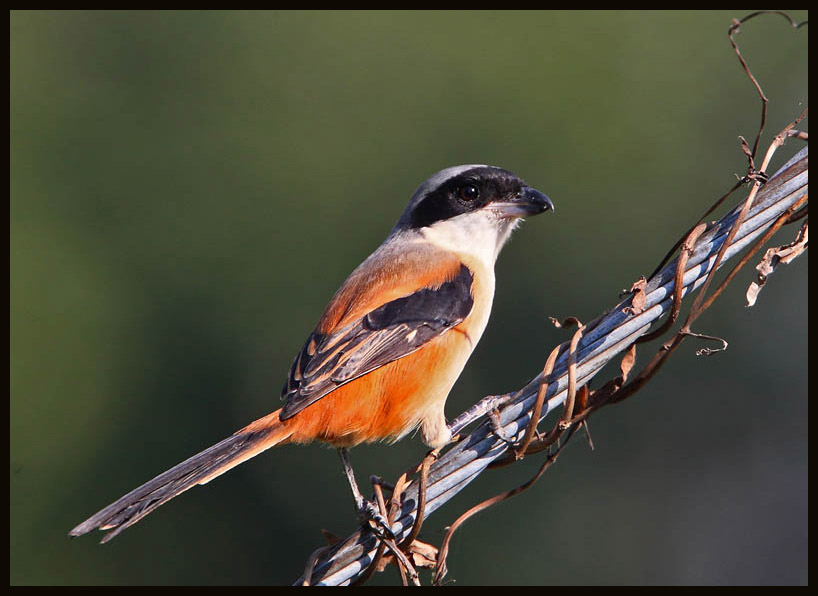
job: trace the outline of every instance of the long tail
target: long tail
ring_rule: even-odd
[[[204,484],[271,447],[287,442],[293,431],[280,421],[278,410],[254,422],[213,446],[186,460],[125,495],[73,529],[69,534],[73,536],[83,535],[95,529],[110,530],[100,542],[107,542],[166,502],[197,484]]]

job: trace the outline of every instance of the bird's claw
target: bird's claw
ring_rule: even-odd
[[[375,534],[380,538],[384,538],[394,540],[396,537],[394,533],[390,528],[388,520],[381,514],[373,503],[363,498],[356,506],[356,512],[361,523],[373,522],[370,526]]]
[[[514,448],[517,446],[517,442],[507,436],[502,427],[500,419],[499,409],[496,407],[491,410],[489,410],[488,415],[492,429],[493,434],[507,445],[508,448]]]

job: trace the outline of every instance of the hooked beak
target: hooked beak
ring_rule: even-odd
[[[524,187],[518,195],[509,199],[489,203],[485,208],[493,212],[501,218],[518,218],[536,215],[548,210],[554,211],[555,209],[553,204],[549,197],[537,190],[529,187]]]

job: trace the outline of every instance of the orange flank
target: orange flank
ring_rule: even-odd
[[[337,388],[291,418],[282,422],[291,433],[288,442],[306,443],[315,440],[325,441],[337,447],[350,447],[361,443],[382,440],[394,441],[405,435],[427,419],[442,414],[443,401],[471,351],[470,343],[465,333],[447,333],[434,339],[421,350],[399,359]]]

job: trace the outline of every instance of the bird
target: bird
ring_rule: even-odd
[[[354,497],[358,518],[374,520],[389,534],[388,524],[357,487],[347,450],[361,443],[395,442],[416,429],[427,446],[438,449],[453,440],[444,412],[445,401],[487,326],[495,291],[495,261],[521,219],[555,209],[550,197],[528,185],[514,173],[496,166],[474,164],[450,167],[437,172],[420,185],[383,243],[352,272],[333,296],[291,366],[282,391],[283,406],[124,495],[71,530],[69,536],[80,536],[96,529],[107,531],[100,542],[107,542],[169,500],[196,485],[204,484],[264,451],[278,445],[318,441],[337,447]]]

